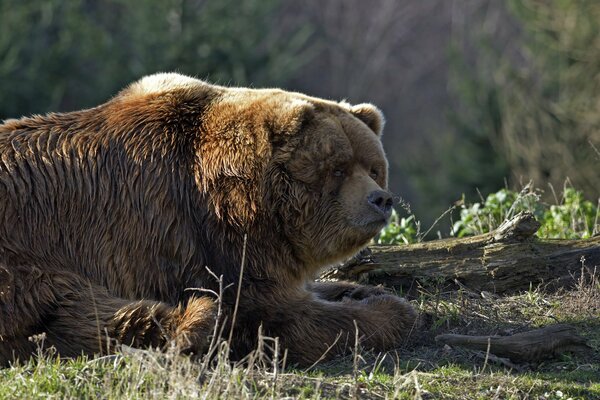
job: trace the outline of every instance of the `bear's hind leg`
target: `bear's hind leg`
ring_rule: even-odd
[[[164,349],[173,344],[183,354],[200,354],[204,352],[215,323],[214,302],[208,298],[193,298],[184,306],[174,307],[165,303],[151,300],[131,301],[109,296],[102,290],[93,290],[94,298],[78,299],[61,304],[45,327],[48,340],[63,356],[75,356],[83,352],[87,354],[98,353],[110,353],[118,343],[137,348],[154,347]],[[89,288],[86,293],[91,294]]]
[[[107,290],[71,273],[46,272],[34,267],[3,267],[0,272],[8,278],[0,283],[0,365],[5,364],[16,358],[25,358],[37,347],[27,339],[32,335],[45,334],[44,345],[54,347],[63,356],[112,352],[116,343],[137,347],[164,347],[174,343],[182,352],[199,354],[204,351],[214,326],[216,306],[212,300],[206,297],[190,299],[185,306],[172,306],[163,302],[147,300],[133,301],[112,296]]]

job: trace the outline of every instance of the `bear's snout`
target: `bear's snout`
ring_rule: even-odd
[[[373,190],[367,197],[367,202],[371,208],[373,210],[385,218],[386,222],[391,216],[393,203],[393,199],[392,194],[388,192],[383,190]]]

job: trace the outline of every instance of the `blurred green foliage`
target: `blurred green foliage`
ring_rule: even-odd
[[[457,37],[450,51],[449,89],[455,102],[448,111],[449,131],[432,142],[427,155],[417,160],[424,165],[418,170],[420,191],[431,194],[424,202],[439,204],[441,198],[447,205],[458,193],[466,193],[470,199],[480,193],[488,194],[503,186],[518,187],[523,179],[532,179],[538,185],[549,183],[560,187],[566,178],[592,199],[600,197],[600,160],[598,152],[600,143],[600,2],[593,0],[511,0],[505,4],[515,27],[506,42],[499,43],[495,34],[504,27],[493,27],[494,20],[486,20],[480,32],[469,31],[469,37]]]
[[[485,75],[491,66],[487,64],[497,59],[491,46],[484,39],[477,46],[479,51],[489,56],[478,59],[473,66],[454,44],[450,47],[449,89],[455,99],[453,107],[447,111],[446,116],[451,132],[439,135],[430,145],[430,152],[436,156],[420,157],[412,167],[416,174],[416,182],[421,192],[429,194],[423,200],[427,207],[418,209],[427,213],[429,208],[450,204],[459,194],[464,193],[471,198],[481,193],[490,193],[505,185],[505,178],[510,175],[510,169],[506,159],[498,147],[498,140],[501,134],[502,116],[499,101],[499,88],[494,87],[494,82]],[[433,212],[439,214],[440,208]]]
[[[452,224],[451,236],[462,237],[486,233],[496,228],[504,221],[511,218],[524,211],[531,212],[541,224],[537,234],[539,238],[554,239],[587,239],[600,232],[600,208],[584,198],[583,193],[570,187],[565,188],[562,197],[557,204],[547,205],[540,198],[539,191],[533,190],[528,186],[520,192],[503,189],[489,195],[482,202],[478,202],[466,204],[464,195],[459,210],[459,219]],[[397,214],[394,214],[389,225],[382,230],[376,241],[379,244],[408,244],[420,241],[419,230],[414,215],[400,218]]]
[[[460,219],[453,224],[451,234],[459,237],[470,236],[488,232],[496,228],[504,221],[513,217],[520,212],[525,211],[533,213],[539,221],[543,215],[544,211],[537,192],[526,189],[519,193],[506,189],[502,189],[494,193],[489,194],[484,201],[466,205],[464,196],[460,203]]]
[[[550,182],[556,186],[561,185],[568,176],[573,185],[592,198],[600,198],[600,159],[594,146],[600,146],[600,2],[593,0],[555,0],[542,2],[534,0],[511,0],[511,9],[522,25],[523,35],[518,54],[522,59],[522,65],[514,59],[512,68],[505,66],[497,70],[493,82],[501,91],[502,129],[500,146],[514,176],[525,176],[538,182]]]
[[[279,85],[306,62],[307,40],[311,32],[310,26],[291,28],[279,23],[276,17],[279,5],[277,0],[126,0],[0,0],[0,79],[2,91],[0,98],[0,119],[50,111],[66,111],[96,105],[106,100],[130,82],[150,73],[162,71],[175,71],[226,84],[247,85]]]
[[[542,218],[542,225],[538,233],[540,237],[559,239],[569,239],[588,238],[600,232],[599,208],[591,202],[584,199],[582,192],[567,187],[563,195],[563,200],[561,204],[551,206],[544,211]]]
[[[589,238],[600,231],[599,209],[593,204],[584,198],[583,193],[567,186],[564,191],[560,203],[549,206],[541,202],[537,193],[532,191],[523,191],[519,193],[505,189],[491,194],[486,198],[484,203],[476,203],[461,206],[460,219],[454,223],[452,230],[453,236],[462,237],[489,232],[497,227],[505,220],[510,218],[523,211],[530,211],[542,225],[536,234],[541,238],[558,239],[584,239]]]
[[[407,217],[399,217],[398,213],[394,210],[391,217],[390,222],[380,233],[376,240],[376,244],[406,244],[415,243],[417,240],[418,228],[415,220],[415,216],[411,215]]]

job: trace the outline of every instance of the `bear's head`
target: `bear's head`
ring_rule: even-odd
[[[199,118],[188,127],[200,131],[195,142],[195,180],[218,220],[238,232],[258,236],[257,241],[267,238],[286,244],[290,253],[311,271],[351,256],[368,242],[388,222],[392,209],[392,196],[387,190],[387,162],[380,139],[384,121],[382,113],[373,105],[363,104],[354,106],[275,89],[225,88],[175,74],[162,74],[148,77],[130,87],[127,96],[159,96],[169,99],[170,104],[177,106],[178,114],[185,112],[196,113],[191,117],[169,115],[169,120]]]
[[[353,106],[345,103],[335,104],[312,100],[311,105],[312,113],[306,114],[292,146],[286,143],[282,146],[274,146],[273,168],[277,183],[272,186],[279,189],[276,208],[284,221],[283,226],[289,241],[295,246],[296,254],[300,254],[303,261],[316,268],[347,258],[366,245],[390,220],[393,202],[392,196],[387,190],[387,178],[388,164],[382,146],[380,138],[384,121],[382,113],[375,107],[369,104]]]

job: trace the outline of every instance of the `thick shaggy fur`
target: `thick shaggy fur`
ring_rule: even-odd
[[[316,283],[312,281],[319,268],[345,258],[357,251],[384,225],[386,217],[367,202],[367,195],[386,191],[387,164],[379,138],[384,119],[373,105],[351,106],[278,90],[258,90],[219,87],[176,74],[157,74],[134,83],[105,104],[89,110],[4,121],[0,128],[0,365],[29,356],[35,349],[28,337],[45,332],[45,345],[53,346],[64,356],[110,352],[117,343],[140,347],[176,345],[184,352],[203,353],[216,322],[216,299],[204,289],[219,289],[212,272],[231,285],[222,296],[225,336],[229,331],[246,234],[247,238],[245,268],[232,346],[237,357],[254,348],[261,323],[265,335],[280,337],[291,361],[306,365],[319,359],[330,346],[328,357],[346,350],[354,341],[355,321],[364,347],[384,350],[402,344],[416,321],[414,310],[403,300],[377,289],[346,283]]]

